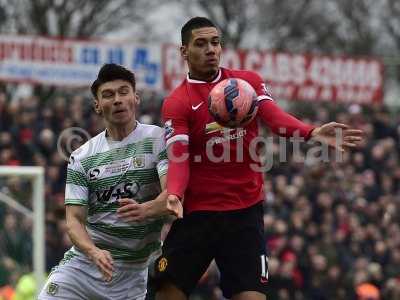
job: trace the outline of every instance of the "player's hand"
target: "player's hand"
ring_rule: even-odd
[[[147,218],[163,216],[168,215],[173,215],[178,218],[183,218],[183,209],[182,204],[178,197],[174,195],[167,195],[166,192],[162,196],[155,199],[144,203],[139,204],[135,200],[127,198],[123,198],[119,200],[121,207],[117,211],[118,216],[126,222],[136,222],[145,220]]]
[[[314,129],[311,134],[312,139],[328,145],[344,153],[346,147],[353,148],[357,146],[362,140],[363,132],[362,130],[349,128],[349,126],[345,124],[333,122],[330,122]]]
[[[121,207],[117,209],[117,215],[126,222],[139,222],[144,220],[149,217],[149,207],[148,202],[143,203],[139,203],[132,199],[128,198],[122,198],[118,200]]]
[[[96,247],[91,251],[87,254],[89,254],[89,258],[94,262],[99,269],[103,276],[104,280],[108,282],[111,281],[113,273],[114,268],[113,265],[113,260],[111,255],[109,251],[100,249]]]
[[[169,214],[171,214],[178,218],[182,218],[183,216],[183,208],[182,203],[178,197],[179,196],[173,195],[168,195],[166,202],[166,208]]]
[[[155,199],[151,201],[147,202],[148,206],[148,216],[153,217],[171,215],[177,218],[183,218],[183,207],[181,202],[176,195],[168,195],[166,189]]]

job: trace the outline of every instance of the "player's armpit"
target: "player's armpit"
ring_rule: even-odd
[[[296,136],[302,137],[306,140],[308,140],[312,131],[315,127],[311,125],[304,123],[288,113],[284,111],[273,101],[264,100],[259,103],[258,115],[265,124],[276,134],[282,136],[289,137]]]

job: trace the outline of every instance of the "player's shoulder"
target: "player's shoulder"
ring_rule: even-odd
[[[183,82],[172,91],[170,93],[165,99],[164,101],[181,101],[187,98],[186,95],[187,95],[186,78]]]
[[[175,89],[165,98],[163,102],[162,109],[163,114],[168,113],[179,114],[188,112],[190,107],[190,100],[187,91],[187,87],[185,83],[187,81],[185,81]]]
[[[163,128],[156,125],[139,123],[138,124],[140,131],[141,134],[144,138],[149,137],[156,138],[163,137],[164,135],[164,130]]]
[[[96,154],[101,149],[104,144],[105,140],[105,131],[103,131],[91,138],[82,145],[72,152],[71,155],[75,161],[81,161],[87,158]]]
[[[91,138],[78,148],[74,151],[72,153],[76,159],[81,160],[82,160],[97,153],[98,151],[102,146],[105,142],[105,131],[103,131]]]
[[[253,71],[249,70],[231,69],[225,69],[228,76],[229,77],[239,78],[247,81],[250,83],[258,83],[261,81],[263,81],[262,77],[257,73]]]

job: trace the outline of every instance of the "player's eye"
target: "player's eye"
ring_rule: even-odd
[[[193,44],[197,47],[203,47],[206,43],[203,41],[197,40],[199,41],[197,41]]]
[[[119,89],[119,94],[122,95],[126,95],[130,92],[129,91],[128,89],[121,89],[120,91]]]
[[[100,95],[102,95],[102,97],[106,99],[111,98],[115,95],[114,94],[113,92],[104,92]]]
[[[118,94],[124,96],[128,95],[129,93],[129,88],[127,87],[122,87],[118,90]]]

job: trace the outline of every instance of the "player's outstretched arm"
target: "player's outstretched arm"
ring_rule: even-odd
[[[180,218],[183,216],[183,208],[181,203],[178,198],[176,200],[168,196],[166,188],[166,177],[165,175],[160,178],[161,188],[162,186],[163,190],[155,199],[142,203],[137,203],[134,199],[124,198],[120,199],[119,202],[121,206],[117,211],[119,217],[123,219],[126,222],[137,222],[142,221],[148,218],[170,215]]]
[[[96,265],[99,269],[102,274],[105,281],[111,281],[112,277],[113,269],[113,260],[110,253],[106,250],[102,250],[95,246],[87,231],[85,226],[87,215],[87,210],[86,206],[74,205],[66,205],[66,216],[67,228],[68,234],[73,244],[87,255]]]
[[[342,123],[330,122],[314,129],[311,133],[311,137],[312,139],[328,145],[342,152],[344,152],[346,148],[352,148],[357,147],[358,143],[362,141],[363,131],[361,130],[351,128],[347,125]]]
[[[274,133],[281,136],[290,137],[294,136],[296,134],[306,139],[310,138],[310,134],[314,127],[299,120],[290,114],[281,109],[274,101],[265,100],[260,102],[258,111],[257,115],[272,131]]]

